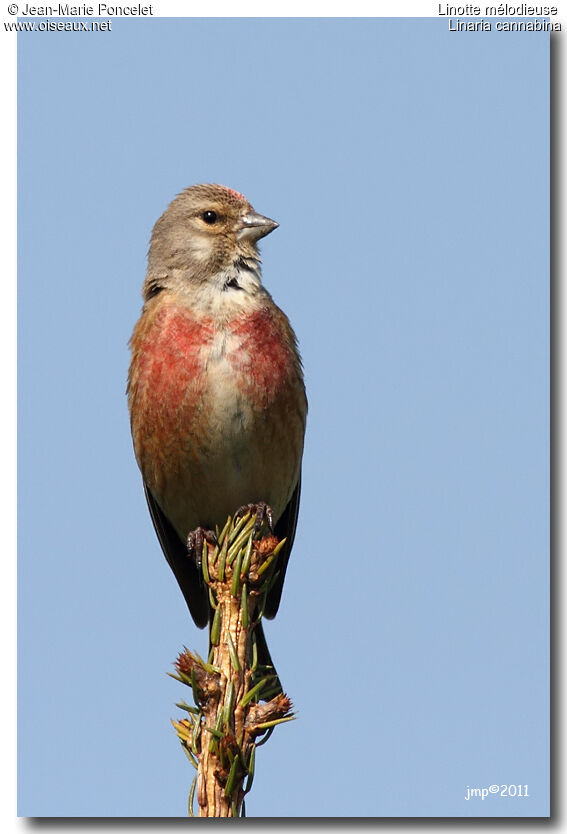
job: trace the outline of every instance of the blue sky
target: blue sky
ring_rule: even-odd
[[[153,533],[131,447],[125,397],[129,337],[141,306],[140,289],[151,227],[175,193],[194,182],[219,181],[240,191],[281,227],[263,243],[264,282],[294,324],[302,349],[310,404],[299,528],[278,618],[265,627],[277,668],[300,716],[260,749],[249,816],[540,816],[548,813],[549,303],[549,39],[545,34],[449,33],[445,22],[429,20],[234,20],[113,21],[112,33],[19,37],[19,814],[27,816],[184,816],[192,772],[168,723],[185,691],[166,674],[183,644],[204,652],[207,636],[194,627]],[[528,783],[530,797],[465,800],[466,787]]]

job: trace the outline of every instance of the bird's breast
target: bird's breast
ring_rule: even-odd
[[[228,321],[194,315],[189,309],[164,303],[143,314],[131,340],[133,353],[129,382],[129,397],[135,452],[146,482],[178,530],[182,527],[184,535],[195,526],[222,522],[239,504],[260,500],[276,503],[281,513],[297,480],[302,449],[305,413],[303,385],[293,335],[285,317],[277,308],[264,307],[241,314]]]

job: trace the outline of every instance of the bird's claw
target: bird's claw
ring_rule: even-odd
[[[205,541],[214,545],[218,544],[216,535],[214,531],[205,529],[201,526],[189,533],[187,540],[187,546],[188,556],[193,559],[199,572],[202,568],[203,545]]]
[[[267,524],[271,533],[274,533],[273,510],[266,502],[258,502],[243,505],[235,512],[235,518],[238,518],[248,513],[257,515],[254,526],[254,536],[258,533],[265,521]]]

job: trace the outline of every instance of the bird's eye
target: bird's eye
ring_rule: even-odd
[[[202,219],[208,224],[214,224],[218,220],[218,216],[216,212],[211,210],[208,210],[202,213]]]

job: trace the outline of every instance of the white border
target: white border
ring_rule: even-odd
[[[4,21],[11,20],[6,4],[0,8],[0,63],[2,122],[0,134],[0,219],[2,262],[2,301],[0,305],[0,376],[3,394],[0,410],[0,458],[2,462],[0,484],[0,529],[2,533],[2,550],[0,582],[0,623],[2,670],[0,678],[0,729],[2,764],[0,783],[0,827],[8,834],[31,823],[16,818],[16,692],[15,688],[16,650],[16,315],[16,35],[4,31]],[[151,4],[156,17],[437,17],[439,4],[428,2],[368,2],[364,0],[353,0],[348,4],[324,3],[313,0],[273,2],[267,10],[266,2],[226,1],[214,4],[199,2],[189,4],[186,0],[158,0]],[[556,479],[557,565],[562,559],[562,520],[567,509],[561,487],[561,476]],[[554,79],[562,105],[554,141],[565,141],[564,92],[565,60],[558,60],[560,77]],[[565,191],[565,168],[558,164],[554,173],[558,195],[556,213],[561,213]],[[561,809],[565,784],[561,773],[556,775],[555,812]],[[558,6],[559,15],[551,19],[562,22],[563,31],[558,37],[565,38],[567,1],[548,4]],[[565,361],[564,349],[565,339],[560,338],[560,355],[555,359],[563,390]],[[565,471],[564,444],[559,442],[555,452],[561,456],[555,463],[561,473]],[[560,322],[566,322],[566,294],[564,290],[556,295],[561,301]],[[102,820],[89,828],[121,828],[119,819],[110,823]],[[561,710],[560,693],[565,691],[561,681],[555,681],[556,710]],[[497,830],[498,822],[478,820],[478,824],[489,830]],[[82,827],[78,821],[54,826],[72,830]],[[558,237],[565,238],[565,218],[560,217]],[[160,830],[162,821],[142,825],[145,829]],[[564,643],[561,635],[557,635],[556,660]],[[564,580],[555,604],[561,606],[564,596]],[[556,263],[561,274],[563,263],[562,252],[558,252]],[[555,742],[564,751],[565,731]],[[556,412],[556,418],[565,413],[562,399]],[[376,821],[383,828],[394,828],[393,824]],[[134,5],[134,0],[118,0],[124,4]],[[562,283],[565,275],[557,274],[556,281]],[[289,825],[297,828],[299,823],[290,821]],[[557,730],[565,723],[558,721]],[[562,393],[557,385],[556,394]]]

